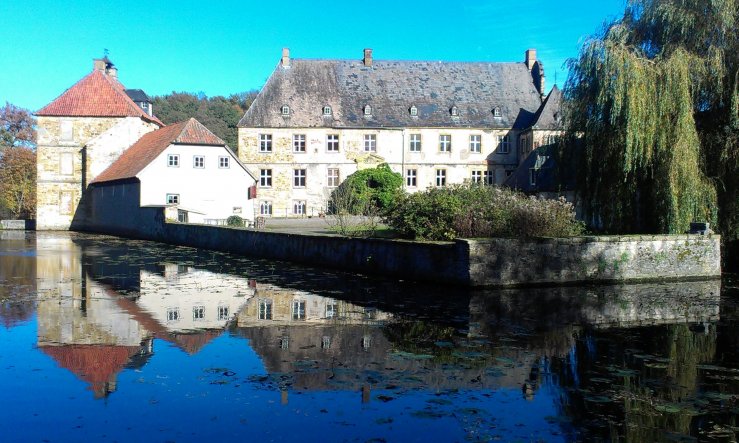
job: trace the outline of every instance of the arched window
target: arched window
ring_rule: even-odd
[[[289,116],[290,114],[290,107],[286,105],[283,105],[281,108],[281,112],[283,116]]]
[[[330,116],[332,113],[332,108],[329,106],[324,106],[323,109],[323,115],[326,116]]]
[[[411,116],[417,116],[418,114],[418,110],[416,106],[414,105],[412,105],[409,111]]]
[[[450,110],[451,115],[454,116],[458,116],[459,114],[458,107],[456,106],[452,106]]]
[[[365,105],[364,110],[364,115],[367,116],[371,116],[372,114],[372,107],[369,105]]]
[[[495,107],[494,109],[493,107],[493,113],[494,117],[501,117],[501,112],[499,107]]]

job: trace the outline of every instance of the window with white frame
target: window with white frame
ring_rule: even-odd
[[[326,151],[329,152],[339,152],[339,135],[337,134],[328,134],[326,137]]]
[[[330,300],[332,301],[327,302],[326,307],[326,315],[325,313],[326,318],[333,318],[337,316],[338,312],[338,305],[335,300]]]
[[[413,152],[421,152],[422,143],[421,140],[421,134],[410,134],[410,151]]]
[[[180,202],[180,195],[178,194],[166,194],[166,200],[167,204],[179,204]]]
[[[261,188],[268,188],[272,186],[272,170],[270,169],[260,169],[260,181],[259,183]]]
[[[481,135],[477,134],[472,134],[474,135],[470,135],[469,144],[469,146],[470,152],[475,153],[480,153],[481,151]]]
[[[306,153],[306,134],[293,134],[293,152],[298,153]]]
[[[327,186],[330,187],[338,187],[338,186],[340,182],[339,169],[337,168],[328,168],[327,173]]]
[[[289,349],[289,336],[282,336],[284,337],[280,338],[279,344],[281,349],[285,350]]]
[[[224,305],[220,305],[217,309],[218,315],[218,320],[221,321],[228,320],[229,318],[229,307]]]
[[[369,105],[365,105],[364,110],[364,115],[367,116],[371,116],[372,114],[372,107]]]
[[[259,134],[259,151],[263,153],[272,152],[272,135],[270,134]]]
[[[471,171],[471,182],[474,183],[481,183],[482,181],[482,171],[477,170],[475,171]]]
[[[436,172],[436,186],[438,187],[442,187],[446,185],[447,176],[446,171],[446,169],[437,169]]]
[[[180,312],[179,308],[168,308],[167,311],[167,322],[175,322],[180,320]]]
[[[219,168],[229,168],[230,166],[230,157],[226,156],[220,156],[219,159]]]
[[[322,339],[321,344],[321,348],[324,349],[330,349],[331,345],[331,340],[330,336],[323,336]]]
[[[439,151],[442,152],[451,152],[451,135],[447,134],[444,134],[439,136]]]
[[[555,144],[558,142],[559,138],[559,136],[555,135],[547,135],[546,138],[546,144],[549,145]]]
[[[179,155],[177,154],[168,154],[167,159],[167,163],[169,167],[179,167]]]
[[[303,200],[296,200],[294,201],[293,202],[293,215],[305,215],[306,213],[306,202]]]
[[[411,116],[417,116],[418,114],[418,110],[416,106],[414,105],[412,106],[411,106],[409,111]]]
[[[260,215],[265,216],[271,216],[273,213],[273,209],[272,202],[270,201],[261,201],[260,204]]]
[[[59,171],[60,175],[73,175],[74,171],[74,157],[73,153],[67,152],[63,152],[65,153],[60,153],[60,166]]]
[[[272,303],[272,299],[260,299],[258,307],[258,319],[263,320],[273,320]]]
[[[294,174],[293,187],[296,187],[301,188],[306,186],[306,169],[294,169]]]
[[[305,312],[306,305],[306,301],[301,299],[297,300],[293,300],[292,307],[292,320],[305,320],[306,316],[306,310]]]
[[[290,107],[286,105],[283,105],[281,108],[281,114],[284,116],[289,116],[290,114]]]
[[[193,167],[196,168],[204,168],[204,156],[200,155],[196,155],[194,156],[193,157]]]
[[[497,153],[502,154],[506,154],[510,152],[510,136],[508,135],[499,135],[497,136],[498,146]]]
[[[493,170],[488,170],[484,171],[484,184],[489,185],[493,185],[495,182],[495,175]]]
[[[324,106],[323,109],[323,114],[324,116],[328,116],[332,115],[332,108],[329,106]]]
[[[416,187],[417,185],[417,170],[415,169],[407,169],[406,172],[406,186],[409,187]]]
[[[364,151],[367,152],[376,152],[377,148],[377,141],[376,134],[365,134],[364,137]]]
[[[193,307],[193,320],[204,320],[205,318],[205,306],[201,305],[197,305]]]
[[[452,106],[452,108],[450,110],[451,115],[455,117],[458,116],[459,116],[459,111],[457,106]]]
[[[70,142],[74,140],[73,121],[64,120],[60,122],[60,140],[66,142]]]
[[[501,111],[499,107],[495,107],[493,110],[493,116],[497,118],[501,117]]]

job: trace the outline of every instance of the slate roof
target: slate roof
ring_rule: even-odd
[[[128,149],[112,164],[90,183],[96,183],[133,178],[162,153],[171,144],[209,145],[214,146],[226,146],[225,142],[210,131],[193,117],[188,120],[173,124],[146,134]]]
[[[152,101],[148,95],[144,91],[140,89],[125,89],[125,92],[129,98],[135,102],[145,102],[152,103]]]
[[[561,116],[562,92],[555,84],[552,89],[537,112],[532,127],[533,129],[552,130],[558,130],[562,129]]]
[[[161,126],[165,126],[157,117],[150,116],[131,100],[121,83],[114,77],[107,75],[100,70],[96,69],[73,85],[53,101],[35,113],[38,116],[98,117],[139,117],[147,121],[153,122]]]
[[[278,65],[255,101],[239,122],[239,127],[321,127],[354,128],[409,127],[461,127],[526,128],[532,125],[534,116],[541,105],[541,97],[535,86],[525,63],[484,63],[374,60],[371,66],[365,66],[361,60],[318,60],[292,59],[288,68]],[[364,105],[372,105],[372,115],[369,119],[363,115]],[[283,105],[290,106],[290,117],[283,117],[280,110]],[[322,115],[323,106],[331,106],[333,115],[326,117]],[[409,110],[414,104],[418,110],[418,117],[411,116]],[[449,110],[456,105],[460,115],[454,118]],[[492,110],[500,107],[501,117],[495,118]]]

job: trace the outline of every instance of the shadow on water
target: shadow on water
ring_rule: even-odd
[[[566,440],[655,441],[696,438],[731,442],[737,431],[739,383],[739,294],[733,280],[715,281],[609,286],[487,290],[458,289],[387,280],[141,241],[66,233],[28,233],[22,238],[4,240],[0,255],[0,317],[8,329],[37,313],[37,348],[87,384],[95,397],[103,398],[120,389],[117,376],[124,370],[144,368],[155,354],[153,342],[163,341],[193,357],[224,333],[254,350],[266,372],[248,376],[243,382],[257,390],[280,391],[284,403],[300,392],[357,392],[362,402],[384,403],[423,391],[444,395],[425,404],[415,417],[475,417],[476,429],[494,428],[495,417],[481,418],[476,408],[458,409],[473,396],[493,398],[501,392],[517,392],[518,402],[534,404],[543,397],[555,408],[542,419],[543,427]]]

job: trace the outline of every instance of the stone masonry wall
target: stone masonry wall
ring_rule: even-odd
[[[708,279],[720,276],[720,236],[674,235],[524,240],[510,239],[458,240],[454,242],[422,242],[376,239],[353,239],[336,236],[291,234],[189,224],[165,223],[161,208],[140,208],[136,217],[139,223],[128,225],[100,225],[90,228],[95,231],[206,249],[216,250],[256,257],[287,261],[409,280],[416,280],[477,287],[494,286],[517,286],[688,279]]]

